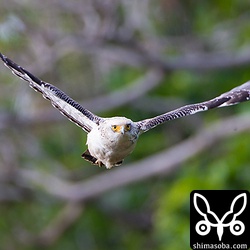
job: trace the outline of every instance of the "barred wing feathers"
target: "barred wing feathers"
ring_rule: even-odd
[[[87,133],[91,131],[94,126],[97,126],[102,119],[101,117],[95,115],[65,94],[65,93],[53,85],[45,82],[41,80],[20,66],[18,65],[2,54],[0,52],[0,57],[3,61],[6,66],[17,76],[26,81],[29,82],[30,87],[39,92],[43,95],[43,97],[51,101],[52,105],[60,111],[64,115],[70,120],[82,128]]]
[[[237,104],[241,102],[248,101],[250,98],[250,81],[249,81],[211,100],[196,104],[187,105],[177,109],[155,117],[150,119],[143,120],[136,123],[139,128],[141,132],[145,132],[159,125],[168,121],[187,116],[200,112],[209,110],[215,108],[228,106]]]

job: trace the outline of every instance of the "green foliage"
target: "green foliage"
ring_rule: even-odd
[[[206,154],[196,157],[185,165],[182,172],[177,175],[179,177],[167,182],[159,195],[159,198],[155,215],[155,236],[159,244],[159,249],[174,249],[178,250],[189,248],[189,195],[192,190],[213,189],[236,189],[249,190],[249,168],[248,163],[250,159],[249,154],[250,146],[246,133],[236,137],[230,138],[224,142],[217,145],[216,147],[217,155],[215,155],[213,159]]]
[[[95,199],[86,201],[81,216],[51,245],[43,247],[36,241],[37,237],[61,212],[67,202],[46,193],[32,182],[24,181],[19,174],[19,170],[38,170],[66,180],[70,183],[88,181],[96,175],[108,171],[91,165],[82,159],[81,155],[86,148],[86,135],[78,128],[71,124],[66,124],[67,119],[53,120],[55,113],[48,113],[49,105],[39,96],[20,93],[19,81],[0,65],[0,188],[0,237],[1,249],[6,250],[18,249],[23,250],[49,249],[53,250],[84,249],[96,250],[100,249],[133,250],[143,249],[170,250],[189,249],[189,194],[194,189],[249,189],[250,177],[249,167],[250,157],[249,133],[237,134],[220,142],[203,152],[178,166],[178,170],[170,174],[112,190]],[[180,64],[189,57],[190,63],[197,58],[204,58],[204,66],[209,55],[219,59],[226,55],[240,56],[249,50],[250,38],[249,1],[222,1],[207,0],[201,1],[161,1],[112,1],[112,6],[104,1],[23,1],[19,3],[10,1],[2,1],[0,12],[0,47],[2,52],[26,68],[30,68],[44,80],[54,84],[81,103],[131,87],[134,82],[145,74],[149,68],[160,68],[156,58]],[[147,98],[160,98],[167,101],[169,97],[180,99],[183,104],[195,103],[212,98],[250,79],[249,65],[239,65],[235,67],[213,68],[209,70],[204,70],[180,66],[166,71],[161,83],[147,94]],[[195,134],[201,128],[232,114],[249,113],[249,103],[196,115],[193,121],[182,120],[155,129],[146,134],[142,135],[133,154],[126,159],[123,167],[159,152]],[[152,110],[137,108],[138,99],[121,107],[116,105],[100,114],[106,116],[123,115],[135,120],[144,119],[159,114]],[[32,112],[41,114],[52,123],[32,120]],[[8,18],[12,15],[18,17],[18,26],[12,26]],[[31,101],[23,108],[18,99],[27,100]],[[4,128],[6,116],[13,123]],[[16,198],[14,190],[21,190],[21,195]],[[5,192],[5,188],[14,192]],[[138,11],[137,4],[142,4]]]
[[[125,86],[134,81],[139,77],[141,72],[138,69],[129,67],[117,67],[112,71],[110,73],[105,80],[105,83],[107,87],[107,90],[112,91],[118,90],[125,87]]]

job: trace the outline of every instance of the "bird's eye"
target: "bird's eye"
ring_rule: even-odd
[[[126,130],[129,131],[131,130],[131,125],[129,124],[126,125]]]
[[[117,125],[112,125],[112,130],[115,131],[117,130]]]

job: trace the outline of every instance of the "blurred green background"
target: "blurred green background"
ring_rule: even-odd
[[[127,158],[121,167],[108,170],[91,165],[80,157],[85,148],[86,134],[63,116],[38,94],[29,88],[27,84],[14,76],[1,64],[0,71],[0,249],[9,250],[51,249],[55,250],[78,249],[127,249],[136,250],[140,249],[173,250],[189,249],[189,195],[193,189],[250,189],[250,172],[249,168],[250,154],[250,123],[241,130],[242,116],[250,112],[250,103],[210,111],[170,122],[142,135],[134,152]],[[225,0],[216,1],[170,0],[121,0],[117,1],[107,0],[40,1],[36,0],[2,0],[0,4],[0,52],[7,56],[42,79],[55,85],[86,107],[101,116],[126,116],[136,121],[154,116],[181,106],[210,99],[250,79],[250,2],[246,0],[237,1]],[[176,146],[194,138],[198,132],[200,140],[209,141],[205,133],[203,138],[201,130],[210,131],[214,124],[223,127],[227,121],[240,121],[228,124],[234,129],[220,140],[215,138],[198,152],[176,163],[186,152],[179,151],[170,159],[167,154]],[[192,148],[199,150],[200,145],[193,140]],[[157,173],[151,171],[159,165],[163,167]],[[158,159],[154,164],[151,159]]]

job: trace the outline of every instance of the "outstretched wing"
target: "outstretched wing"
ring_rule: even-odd
[[[213,99],[201,103],[188,105],[169,112],[155,117],[150,119],[143,120],[136,123],[141,132],[145,132],[165,122],[186,116],[194,114],[200,112],[215,108],[238,104],[238,103],[250,100],[250,81],[249,81]]]
[[[43,97],[51,101],[52,105],[60,111],[64,115],[70,120],[79,126],[87,132],[90,132],[94,126],[97,126],[102,119],[102,118],[95,115],[83,107],[78,103],[72,99],[59,89],[51,84],[44,82],[20,66],[18,65],[2,54],[0,52],[0,57],[3,61],[6,66],[17,76],[26,81],[29,82],[30,87],[39,92],[42,93]]]

